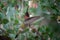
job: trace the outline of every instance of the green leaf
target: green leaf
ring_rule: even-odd
[[[8,19],[3,19],[2,22],[3,24],[7,24],[9,22]]]
[[[16,25],[20,22],[17,20],[18,19],[14,20],[14,25]]]

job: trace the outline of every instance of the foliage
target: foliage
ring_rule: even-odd
[[[41,36],[42,35],[44,40],[48,40],[49,37],[50,39],[51,40],[60,40],[60,30],[59,32],[60,28],[60,25],[57,21],[57,17],[60,16],[60,0],[34,0],[34,3],[37,3],[38,7],[37,8],[33,8],[33,7],[28,9],[29,14],[34,16],[38,16],[46,18],[44,19],[40,19],[42,20],[34,21],[36,22],[31,25],[35,25],[32,27],[34,27],[39,31],[37,32],[41,32]],[[8,36],[11,37],[12,40],[15,40],[15,35],[16,35],[18,30],[21,26],[22,23],[23,25],[25,18],[24,17],[26,10],[27,9],[29,0],[4,0],[6,1],[2,0],[4,1],[0,0],[0,24],[3,24],[3,26],[6,31]],[[26,27],[28,28],[24,29],[24,32],[20,34],[19,35],[17,39],[20,40],[26,40],[24,39],[29,40],[42,40],[42,37],[39,35],[38,35],[32,31],[31,32],[30,28]]]

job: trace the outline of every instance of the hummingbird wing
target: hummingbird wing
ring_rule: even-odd
[[[39,16],[33,16],[35,17],[31,17],[25,20],[24,23],[26,24],[30,24],[39,19],[41,17]]]

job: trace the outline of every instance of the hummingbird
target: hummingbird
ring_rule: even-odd
[[[22,25],[21,23],[21,28],[19,28],[19,30],[16,35],[15,38],[17,38],[20,33],[23,32],[27,25],[28,26],[30,27],[32,23],[40,18],[40,16],[38,16],[30,17],[28,10],[28,7],[24,17],[25,20],[24,21]]]

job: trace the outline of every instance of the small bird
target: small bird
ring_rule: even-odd
[[[23,30],[28,26],[30,26],[30,24],[34,22],[36,20],[40,18],[40,16],[38,16],[30,17],[29,13],[28,12],[28,8],[27,10],[24,17],[25,18],[25,22],[24,20],[23,24],[21,24],[21,25],[18,32],[15,37],[16,39],[20,33],[24,31]]]

